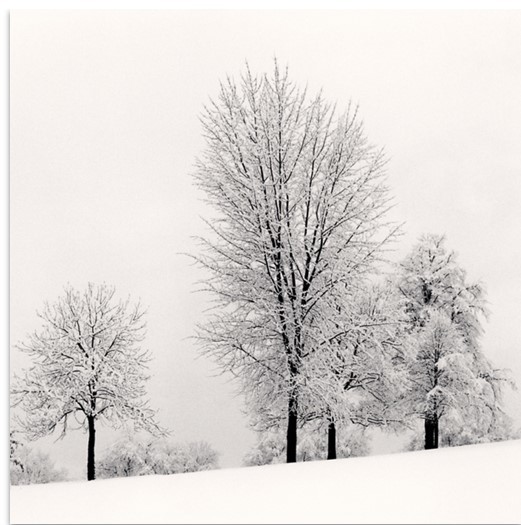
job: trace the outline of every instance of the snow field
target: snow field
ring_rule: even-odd
[[[11,487],[11,523],[129,523],[386,523],[519,523],[521,519],[521,440],[508,442],[342,460],[221,470],[169,476],[155,476]]]

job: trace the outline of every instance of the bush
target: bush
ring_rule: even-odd
[[[63,469],[56,469],[49,455],[38,451],[33,451],[24,445],[16,447],[16,455],[11,454],[10,467],[10,479],[11,485],[22,485],[63,481],[67,479],[67,472]]]
[[[207,470],[218,468],[218,453],[205,441],[180,444],[170,443],[165,441],[139,442],[127,439],[116,443],[107,449],[98,466],[98,474],[100,478],[105,478],[135,476],[154,474],[166,475]]]

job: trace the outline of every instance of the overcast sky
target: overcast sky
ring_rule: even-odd
[[[172,429],[174,440],[207,439],[221,454],[222,466],[236,466],[254,441],[233,386],[206,358],[199,358],[191,340],[195,323],[203,318],[204,297],[193,292],[199,273],[181,253],[192,249],[191,237],[204,231],[200,216],[207,214],[189,175],[203,144],[198,116],[204,103],[217,92],[219,79],[240,74],[246,59],[255,72],[271,70],[274,57],[290,67],[292,79],[344,107],[350,99],[359,104],[369,140],[386,148],[389,158],[389,184],[396,201],[394,219],[407,222],[395,258],[403,256],[422,232],[445,233],[471,278],[487,285],[491,314],[482,343],[488,356],[500,367],[510,367],[521,384],[521,323],[519,301],[521,286],[521,12],[395,11],[137,11],[21,12],[11,12],[11,342],[15,344],[40,325],[35,310],[59,295],[66,283],[83,288],[88,281],[114,284],[120,295],[138,298],[149,308],[146,345],[154,355],[149,392],[162,424]],[[54,438],[43,440],[41,445],[75,476],[83,470],[87,437],[79,432],[54,445]],[[510,412],[520,421],[521,401],[518,393],[508,398]],[[26,362],[16,349],[11,350],[12,372]],[[98,454],[114,437],[100,428]]]

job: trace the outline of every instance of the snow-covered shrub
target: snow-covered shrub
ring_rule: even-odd
[[[218,468],[218,453],[206,442],[173,443],[162,440],[147,442],[139,442],[129,439],[117,442],[109,447],[99,462],[98,471],[99,477],[105,478],[135,476],[154,474],[160,474],[164,475],[208,470]]]
[[[150,468],[146,465],[147,451],[147,445],[128,439],[130,440],[122,440],[115,443],[107,449],[98,464],[98,476],[102,478],[123,477],[144,475],[152,473]]]
[[[24,445],[17,447],[15,455],[11,454],[10,463],[10,481],[12,485],[22,485],[63,481],[67,479],[67,472],[63,469],[57,469],[48,454],[30,449]]]
[[[184,443],[180,444],[163,441],[149,444],[147,448],[146,463],[154,474],[170,474],[194,472],[218,468],[218,454],[207,442],[201,441]]]

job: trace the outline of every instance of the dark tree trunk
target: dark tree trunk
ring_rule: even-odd
[[[336,427],[334,421],[330,421],[328,427],[328,448],[327,459],[329,460],[337,458],[336,447]]]
[[[425,419],[425,449],[434,449],[438,448],[438,419],[435,415],[434,417],[428,418]]]
[[[92,416],[87,416],[88,424],[88,445],[87,468],[87,480],[95,480],[95,418]]]
[[[288,421],[287,434],[286,453],[287,463],[292,463],[297,461],[297,397],[294,392],[290,394],[288,405]]]

